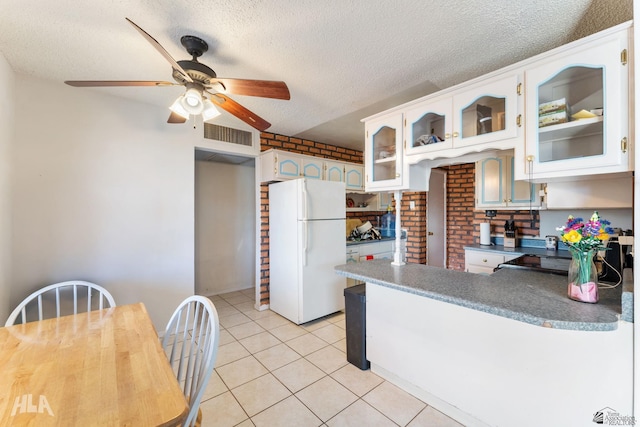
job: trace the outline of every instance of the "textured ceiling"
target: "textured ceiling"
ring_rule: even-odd
[[[123,18],[128,17],[153,36],[177,60],[190,58],[179,42],[181,35],[190,34],[204,38],[211,47],[199,60],[215,70],[220,77],[229,77],[286,81],[291,93],[291,101],[238,96],[234,99],[272,123],[269,131],[359,149],[363,149],[363,117],[497,69],[632,18],[632,0],[538,0],[526,2],[507,0],[344,0],[340,1],[318,0],[136,0],[66,0],[44,1],[0,0],[0,50],[16,73],[60,82],[67,80],[172,80],[170,64]],[[179,88],[144,88],[72,89],[100,91],[156,105],[169,105],[180,92]]]

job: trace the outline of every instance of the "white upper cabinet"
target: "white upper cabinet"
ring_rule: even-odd
[[[522,120],[519,112],[522,104],[522,89],[521,74],[512,73],[485,80],[455,91],[446,96],[426,100],[416,104],[405,112],[406,154],[411,155],[430,153],[435,154],[424,158],[449,157],[486,149],[505,149],[514,148],[521,133]]]
[[[274,149],[270,149],[261,153],[260,157],[261,173],[261,182],[279,181],[300,178],[319,179],[340,182],[344,182],[347,190],[354,191],[364,191],[364,167],[359,164],[347,162],[330,160],[313,156]]]
[[[347,190],[363,191],[365,187],[364,182],[364,167],[358,164],[344,163],[344,179],[345,185]]]
[[[546,179],[627,171],[632,170],[629,152],[629,99],[628,28],[614,32],[608,31],[602,36],[576,42],[566,47],[559,48],[555,53],[536,62],[525,69],[526,83],[526,143],[523,151],[516,149],[516,178],[542,181]]]
[[[526,208],[539,209],[542,205],[539,194],[540,186],[529,182],[516,180],[513,173],[514,167],[514,156],[508,156],[489,157],[476,162],[476,209],[503,209]]]
[[[324,179],[329,181],[340,182],[345,182],[345,167],[344,163],[336,161],[328,161],[324,160]]]
[[[324,165],[324,180],[343,182],[345,183],[346,190],[351,191],[364,191],[364,167],[360,165],[345,162],[335,161],[329,161],[325,160]]]
[[[376,190],[385,190],[404,189],[403,162],[402,138],[403,132],[403,117],[401,113],[395,114],[367,121],[365,127],[366,136],[365,147],[365,173],[366,177],[365,184],[367,191]]]

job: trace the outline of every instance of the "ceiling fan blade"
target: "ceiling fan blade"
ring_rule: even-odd
[[[177,124],[185,123],[187,119],[177,114],[172,111],[166,123]]]
[[[194,81],[186,72],[174,59],[159,43],[159,42],[140,27],[128,18],[124,18],[150,42],[163,56],[172,66],[176,70],[177,70],[184,76],[185,80],[192,83]]]
[[[285,82],[279,81],[253,80],[245,79],[223,78],[211,79],[211,82],[219,82],[226,88],[225,92],[238,95],[255,96],[259,97],[272,98],[286,100],[290,100],[290,94],[287,86]]]
[[[212,102],[223,109],[232,114],[253,127],[261,131],[265,130],[271,126],[271,124],[236,102],[227,96],[219,93],[210,93]]]
[[[78,87],[100,87],[123,86],[173,86],[177,83],[173,83],[164,81],[65,81],[65,83],[71,86]]]

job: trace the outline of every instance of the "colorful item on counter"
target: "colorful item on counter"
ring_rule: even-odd
[[[599,299],[597,280],[597,270],[593,259],[598,250],[606,249],[604,242],[613,232],[609,221],[600,218],[596,210],[587,223],[581,218],[576,218],[569,216],[566,225],[558,228],[561,234],[562,241],[567,245],[572,257],[568,275],[568,297],[573,300],[590,303],[596,303]]]
[[[582,252],[596,249],[601,250],[606,248],[603,242],[609,238],[609,235],[614,233],[609,221],[600,218],[596,210],[588,222],[583,222],[583,218],[575,218],[570,215],[565,225],[556,229],[561,232],[560,236],[563,242],[566,243],[570,250],[574,250]]]

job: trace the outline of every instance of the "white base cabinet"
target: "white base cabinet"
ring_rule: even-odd
[[[498,265],[505,262],[518,257],[522,255],[522,253],[505,254],[493,252],[469,249],[465,249],[465,272],[484,274],[492,274]]]
[[[631,415],[633,410],[633,346],[633,324],[621,321],[617,330],[607,332],[566,330],[541,327],[374,284],[366,283],[366,353],[373,372],[383,377],[467,426],[506,426],[535,427],[553,425],[571,427],[593,425],[594,413],[606,407],[613,408],[622,415]]]

